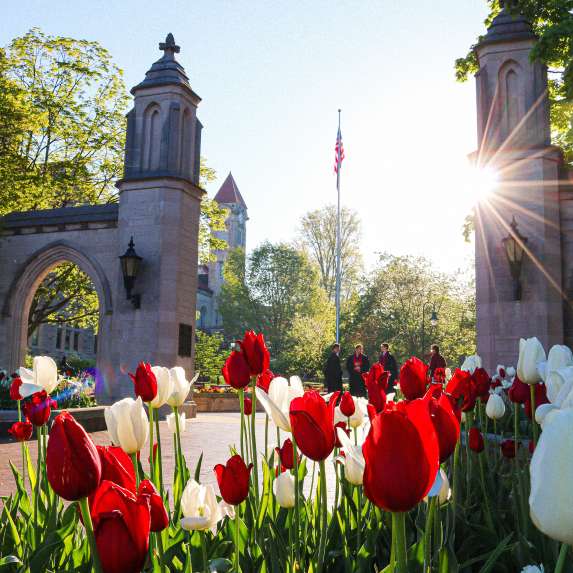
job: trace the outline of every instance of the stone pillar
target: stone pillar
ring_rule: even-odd
[[[192,90],[185,72],[174,58],[179,49],[171,35],[160,46],[165,55],[148,70],[144,81],[132,89],[135,107],[129,112],[124,177],[117,185],[120,191],[118,227],[118,256],[124,253],[132,236],[136,251],[143,259],[133,292],[141,296],[140,308],[136,310],[126,296],[122,281],[117,285],[115,320],[121,375],[116,395],[125,395],[131,384],[125,372],[135,370],[137,362],[142,360],[169,367],[179,365],[184,367],[188,377],[192,376],[194,349],[197,281],[198,237],[200,215],[200,203],[204,192],[199,186],[200,124],[195,115],[200,99]]]
[[[492,196],[480,202],[476,209],[476,282],[478,351],[488,369],[494,369],[497,363],[516,365],[519,338],[537,336],[546,347],[563,341],[562,261],[559,204],[560,150],[550,145],[549,113],[547,93],[547,72],[542,64],[530,61],[530,52],[536,39],[527,21],[522,16],[511,16],[505,8],[494,20],[486,35],[476,48],[480,68],[477,74],[478,141],[480,146],[472,158],[479,168],[487,166],[497,173],[500,183]],[[527,240],[521,275],[522,289],[521,300],[515,300],[513,282],[502,239],[513,233],[510,224],[515,216],[519,231]]]

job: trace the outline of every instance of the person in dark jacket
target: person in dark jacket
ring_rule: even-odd
[[[330,393],[342,390],[342,369],[340,359],[340,345],[337,343],[332,346],[332,351],[328,358],[324,368],[325,383],[328,392]]]
[[[347,358],[346,367],[349,375],[350,389],[350,393],[354,396],[366,396],[366,391],[363,379],[361,374],[368,372],[370,368],[369,358],[363,353],[363,348],[361,344],[357,344],[355,347],[355,352]]]
[[[428,372],[429,379],[433,379],[434,373],[436,369],[440,368],[445,369],[447,365],[444,357],[440,353],[439,346],[435,344],[431,344],[431,357]]]
[[[389,352],[389,343],[381,343],[381,352],[379,358],[379,363],[383,366],[384,370],[390,372],[390,376],[388,384],[387,392],[393,392],[395,382],[398,377],[398,370],[397,363],[395,357]]]

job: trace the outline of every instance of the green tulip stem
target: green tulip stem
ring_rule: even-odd
[[[38,509],[40,492],[42,453],[42,427],[36,427],[37,441],[37,458],[36,479],[34,499],[34,520],[35,542],[35,548],[37,548],[39,535],[38,530]]]
[[[485,476],[483,458],[483,453],[479,453],[477,454],[480,473],[480,480],[482,488],[482,492],[485,505],[485,516],[487,524],[491,531],[495,533],[495,527],[491,512],[491,509],[489,503],[489,498],[486,486],[485,480]]]
[[[280,451],[281,446],[280,431],[280,429],[277,425],[276,429],[277,435],[277,446]],[[282,468],[282,464],[280,459],[280,455],[277,455],[277,470],[279,475],[280,475]]]
[[[102,571],[99,559],[99,556],[92,522],[87,497],[79,500],[79,504],[83,520],[84,525],[87,535],[92,557],[93,570],[97,573],[101,573]]]
[[[265,413],[265,443],[264,452],[265,460],[267,457],[268,447],[268,443],[269,423],[269,418],[268,414]]]
[[[239,532],[240,527],[239,518],[239,505],[234,509],[236,510],[235,517],[235,562],[233,571],[240,573],[240,555]]]
[[[207,573],[209,572],[209,568],[207,551],[206,542],[206,535],[205,531],[200,531],[201,546],[202,550],[203,566],[203,570]]]
[[[251,384],[252,386],[252,395],[251,432],[251,448],[254,480],[255,491],[256,507],[258,507],[259,499],[258,469],[258,458],[256,443],[256,391],[255,393],[257,377],[253,375]]]
[[[155,421],[157,440],[157,459],[158,461],[157,466],[159,477],[159,483],[160,493],[163,500],[164,498],[164,486],[163,479],[162,458],[161,441],[160,434],[159,415],[155,416]]]
[[[25,446],[24,441],[20,441],[20,445],[22,457],[22,476],[23,482],[25,485],[26,477],[26,461]],[[18,418],[19,423],[22,421],[21,400],[17,400]]]
[[[326,542],[328,509],[327,504],[327,490],[325,464],[324,459],[319,462],[320,474],[320,496],[321,498],[320,503],[321,519],[319,543],[318,556],[318,571],[320,572],[325,570],[325,558]]]
[[[516,444],[518,440],[519,430],[519,405],[518,403],[514,403],[514,439]]]
[[[17,400],[18,419],[19,422],[23,421],[22,420],[21,404],[21,400]]]
[[[193,568],[192,564],[191,539],[192,533],[190,530],[189,534],[189,538],[188,541],[186,545],[187,553],[187,562],[188,566],[185,570],[185,573],[192,573]]]
[[[245,459],[244,440],[245,428],[244,405],[244,389],[242,388],[238,390],[240,406],[241,417],[240,440],[240,447],[241,457],[247,462],[249,461]]]
[[[424,533],[424,571],[431,571],[431,561],[432,551],[431,540],[433,525],[437,496],[428,497],[425,528]]]
[[[137,453],[133,453],[129,456],[131,456],[132,462],[133,465],[136,478],[136,484],[139,489],[140,479],[139,470],[139,466],[137,458]]]
[[[363,504],[362,495],[362,489],[360,485],[354,487],[356,487],[358,501],[357,508],[357,537],[356,556],[358,560],[358,554],[359,554],[362,542],[361,538],[362,520],[362,508]]]
[[[302,570],[302,564],[300,561],[300,507],[299,476],[298,449],[293,433],[292,437],[293,451],[293,466],[294,472],[295,494],[295,541],[297,561],[298,567]]]
[[[406,539],[405,526],[405,513],[401,512],[392,512],[392,527],[395,532],[395,550],[397,567],[395,568],[396,573],[408,573],[407,564]]]
[[[537,424],[535,418],[536,405],[535,400],[535,385],[531,384],[530,387],[531,414],[533,437],[534,445],[537,445],[538,437],[538,429]],[[515,446],[517,450],[517,441]]]
[[[569,545],[564,542],[561,546],[559,554],[557,563],[555,569],[555,573],[561,573],[563,572],[566,561]]]
[[[455,448],[454,452],[453,465],[453,475],[452,486],[453,492],[452,499],[453,521],[455,527],[456,510],[458,497],[459,481],[459,469],[460,447],[460,439],[458,439]],[[469,436],[466,438],[469,439]]]
[[[150,448],[149,458],[150,478],[152,482],[156,485],[154,477],[154,462],[153,455],[154,433],[154,423],[153,425],[154,417],[154,410],[150,403],[149,405],[149,450]]]
[[[174,406],[173,408],[175,421],[176,431],[176,457],[177,467],[180,474],[182,483],[184,483],[185,479],[184,472],[184,462],[182,454],[180,427],[179,414],[178,407]]]
[[[311,496],[314,488],[314,483],[316,471],[316,463],[317,462],[313,461],[312,469],[311,482],[309,491],[311,492]]]

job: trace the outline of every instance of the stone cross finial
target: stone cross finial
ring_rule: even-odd
[[[180,46],[176,45],[173,34],[169,33],[166,37],[165,42],[161,42],[159,45],[160,50],[164,51],[164,58],[169,59],[174,59],[174,54],[179,53],[180,51]]]

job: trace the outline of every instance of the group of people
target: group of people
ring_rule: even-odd
[[[370,371],[370,362],[368,356],[364,354],[362,344],[357,344],[353,352],[346,360],[346,369],[348,373],[350,392],[353,396],[366,396],[367,392],[362,375]],[[329,393],[342,390],[343,371],[340,356],[341,346],[336,342],[332,347],[331,353],[327,360],[324,371],[326,389]],[[390,350],[389,343],[383,342],[380,347],[379,362],[390,375],[388,382],[387,392],[393,392],[396,381],[399,377],[399,370],[397,362]],[[438,345],[432,343],[431,350],[431,358],[428,367],[428,373],[431,378],[435,370],[439,368],[446,368],[446,361],[440,353]]]

